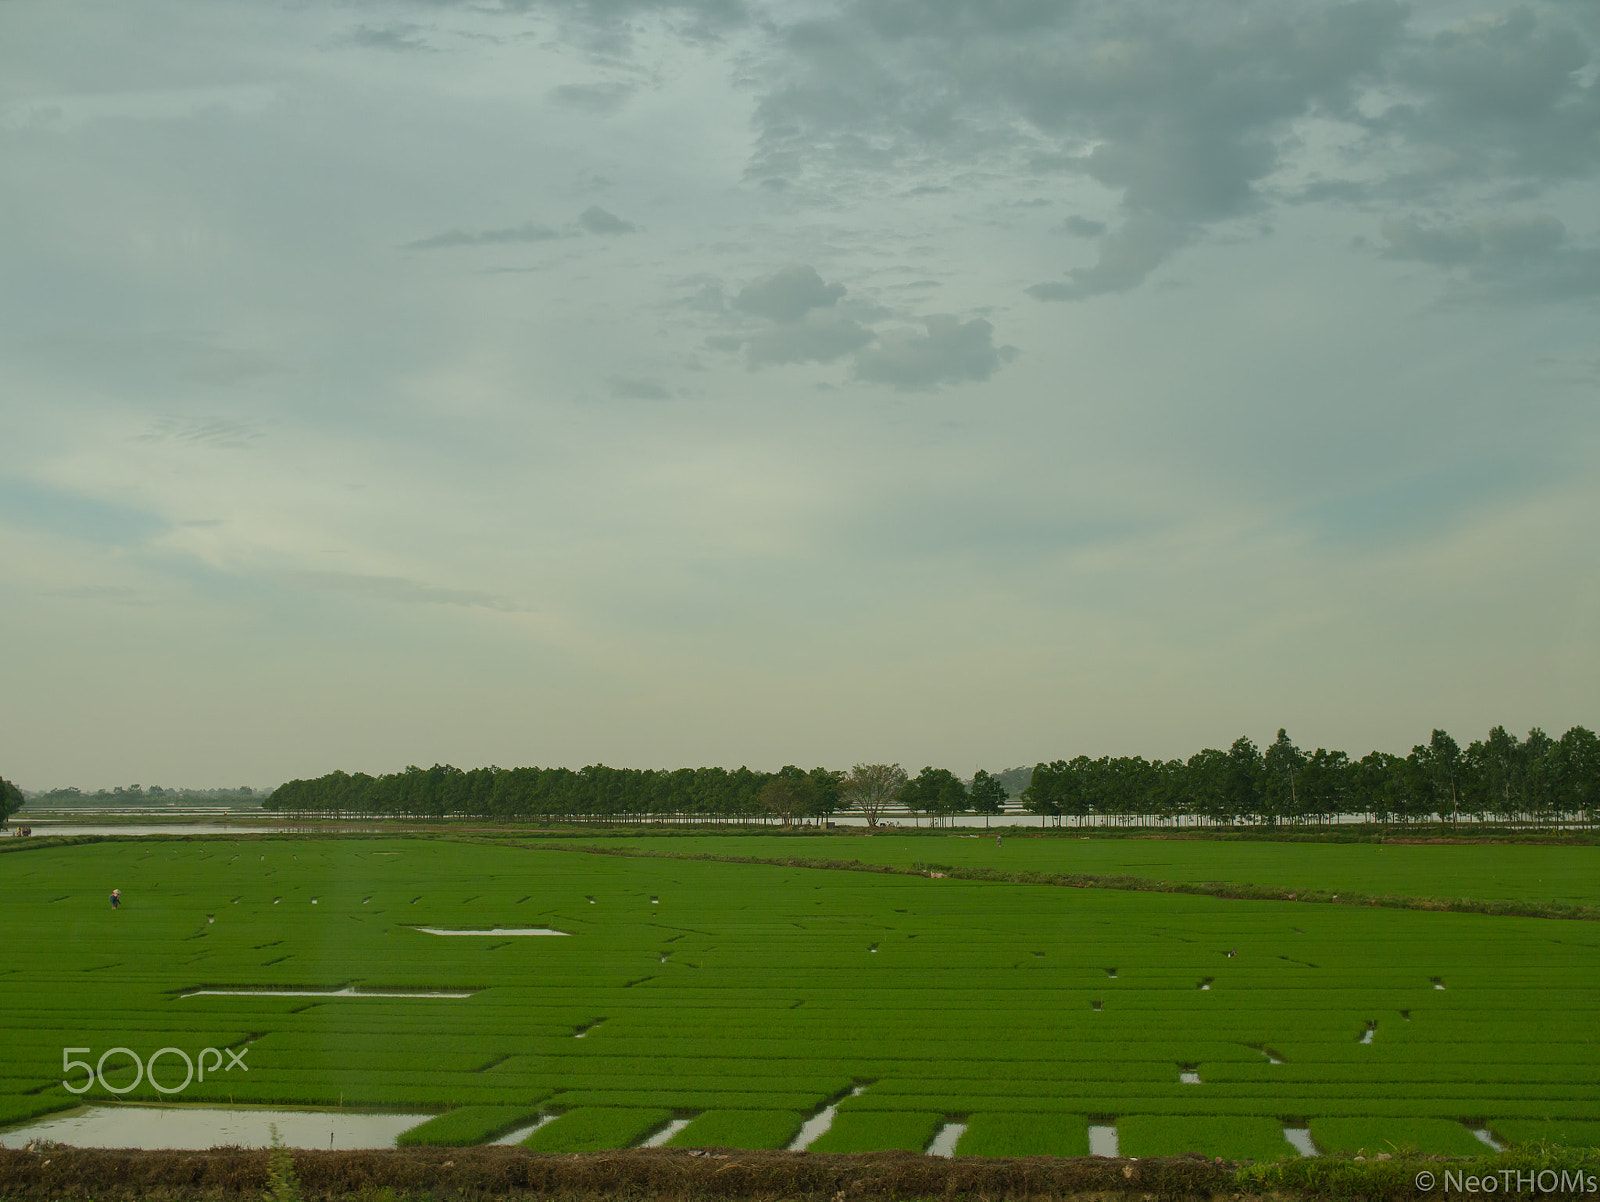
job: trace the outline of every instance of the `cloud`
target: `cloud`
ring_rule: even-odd
[[[1491,217],[1462,223],[1427,224],[1410,217],[1384,222],[1382,254],[1387,258],[1420,262],[1446,269],[1462,269],[1466,283],[1489,297],[1504,300],[1566,300],[1600,295],[1600,249],[1569,246],[1564,223],[1546,214],[1522,217]]]
[[[161,516],[125,505],[35,482],[0,479],[0,523],[105,546],[140,547],[170,529],[170,524]]]
[[[832,311],[818,310],[807,313],[798,321],[778,325],[742,340],[749,365],[815,362],[827,363],[836,361],[867,345],[875,338],[873,332],[852,319]]]
[[[610,381],[610,385],[613,396],[622,399],[651,400],[661,400],[670,399],[671,394],[664,386],[653,380],[637,378],[617,378]]]
[[[403,249],[422,250],[482,245],[500,245],[546,241],[562,237],[557,231],[540,223],[528,222],[519,226],[500,229],[473,231],[456,230],[405,244]]]
[[[395,21],[379,25],[364,24],[356,27],[344,39],[347,43],[368,48],[396,52],[428,52],[432,50],[425,40],[426,28],[412,23]]]
[[[924,319],[925,335],[906,329],[885,334],[874,347],[864,350],[856,357],[855,375],[862,380],[890,385],[901,391],[926,390],[947,383],[987,380],[1001,364],[1015,358],[1015,348],[993,346],[993,326],[983,318],[962,322],[950,315],[933,315]]]
[[[209,331],[147,331],[134,334],[81,335],[63,334],[40,337],[20,344],[21,354],[55,374],[78,378],[119,395],[132,390],[170,395],[176,391],[211,392],[249,383],[273,374],[277,365],[259,352],[230,344]]]
[[[1073,215],[1066,218],[1063,222],[1063,229],[1068,233],[1081,237],[1097,237],[1104,233],[1107,228],[1106,223]]]
[[[631,84],[612,82],[606,83],[561,85],[551,89],[547,95],[550,102],[562,107],[607,116],[615,115],[632,95],[635,89]]]
[[[1137,286],[1184,240],[1183,231],[1174,223],[1155,217],[1137,214],[1125,221],[1122,226],[1103,237],[1099,245],[1097,261],[1091,266],[1070,271],[1068,282],[1047,282],[1031,286],[1026,291],[1037,299],[1049,301],[1081,299],[1101,294],[1125,291]]]
[[[249,447],[264,435],[260,423],[248,420],[232,419],[195,419],[167,416],[155,419],[147,430],[136,438],[142,442],[166,442],[190,445],[237,449]]]
[[[591,234],[602,235],[621,235],[635,232],[637,227],[633,224],[598,206],[591,206],[582,213],[578,219],[581,226]]]
[[[1501,218],[1454,225],[1426,225],[1412,218],[1391,220],[1384,223],[1382,231],[1387,244],[1384,250],[1385,257],[1423,261],[1441,266],[1452,267],[1488,260],[1505,260],[1545,255],[1555,250],[1565,239],[1565,227],[1560,221],[1547,215],[1527,218]]]
[[[799,322],[810,310],[832,306],[845,295],[846,289],[840,283],[826,284],[812,266],[792,265],[760,278],[743,288],[733,302],[736,309],[780,323]]]
[[[1412,184],[1450,184],[1465,178],[1493,179],[1503,176],[1574,178],[1592,174],[1600,163],[1600,81],[1582,78],[1593,57],[1582,32],[1559,17],[1523,5],[1496,16],[1469,18],[1419,41],[1401,61],[1395,75],[1419,96],[1417,103],[1398,105],[1386,117],[1386,124],[1403,134],[1420,152],[1410,177]]]

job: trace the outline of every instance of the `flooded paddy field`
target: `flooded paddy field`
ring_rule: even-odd
[[[0,901],[17,932],[0,964],[0,1134],[74,1142],[95,1139],[81,1106],[122,1112],[113,1139],[178,1148],[225,1142],[190,1109],[168,1110],[136,1130],[133,1106],[362,1110],[346,1118],[405,1124],[362,1136],[323,1125],[317,1139],[468,1145],[513,1140],[550,1152],[655,1144],[852,1151],[895,1147],[951,1155],[1210,1153],[1260,1159],[1394,1143],[1443,1152],[1558,1133],[1584,1143],[1600,1138],[1600,1051],[1593,1042],[1593,1009],[1600,987],[1600,923],[1238,900],[746,864],[640,858],[423,839],[278,838],[265,840],[117,841],[0,853]]]

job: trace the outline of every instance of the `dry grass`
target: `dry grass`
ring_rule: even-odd
[[[294,1171],[305,1202],[339,1199],[465,1198],[702,1200],[733,1199],[847,1202],[852,1199],[1058,1199],[1123,1192],[1141,1198],[1204,1198],[1233,1189],[1231,1167],[1198,1158],[1138,1161],[1050,1158],[953,1160],[896,1152],[841,1155],[777,1152],[705,1151],[663,1148],[577,1155],[540,1155],[509,1147],[293,1152]],[[269,1189],[269,1149],[215,1149],[207,1152],[99,1150],[41,1146],[31,1151],[0,1150],[0,1199],[183,1202],[261,1198]]]

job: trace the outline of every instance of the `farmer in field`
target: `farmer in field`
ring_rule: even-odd
[[[996,835],[996,845],[999,849],[1002,845],[1002,836]]]
[[[114,889],[111,891],[110,900],[111,907],[114,911],[119,909],[120,905],[120,889]]]

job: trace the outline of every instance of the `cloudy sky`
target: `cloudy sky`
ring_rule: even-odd
[[[1429,733],[1600,725],[1600,19],[1592,3],[1256,3],[1251,0],[583,0],[268,2],[9,0],[0,13],[0,770],[25,787],[239,784],[409,764],[940,764],[965,773],[1081,753],[1173,756],[1286,727],[1302,745],[1404,751]]]

